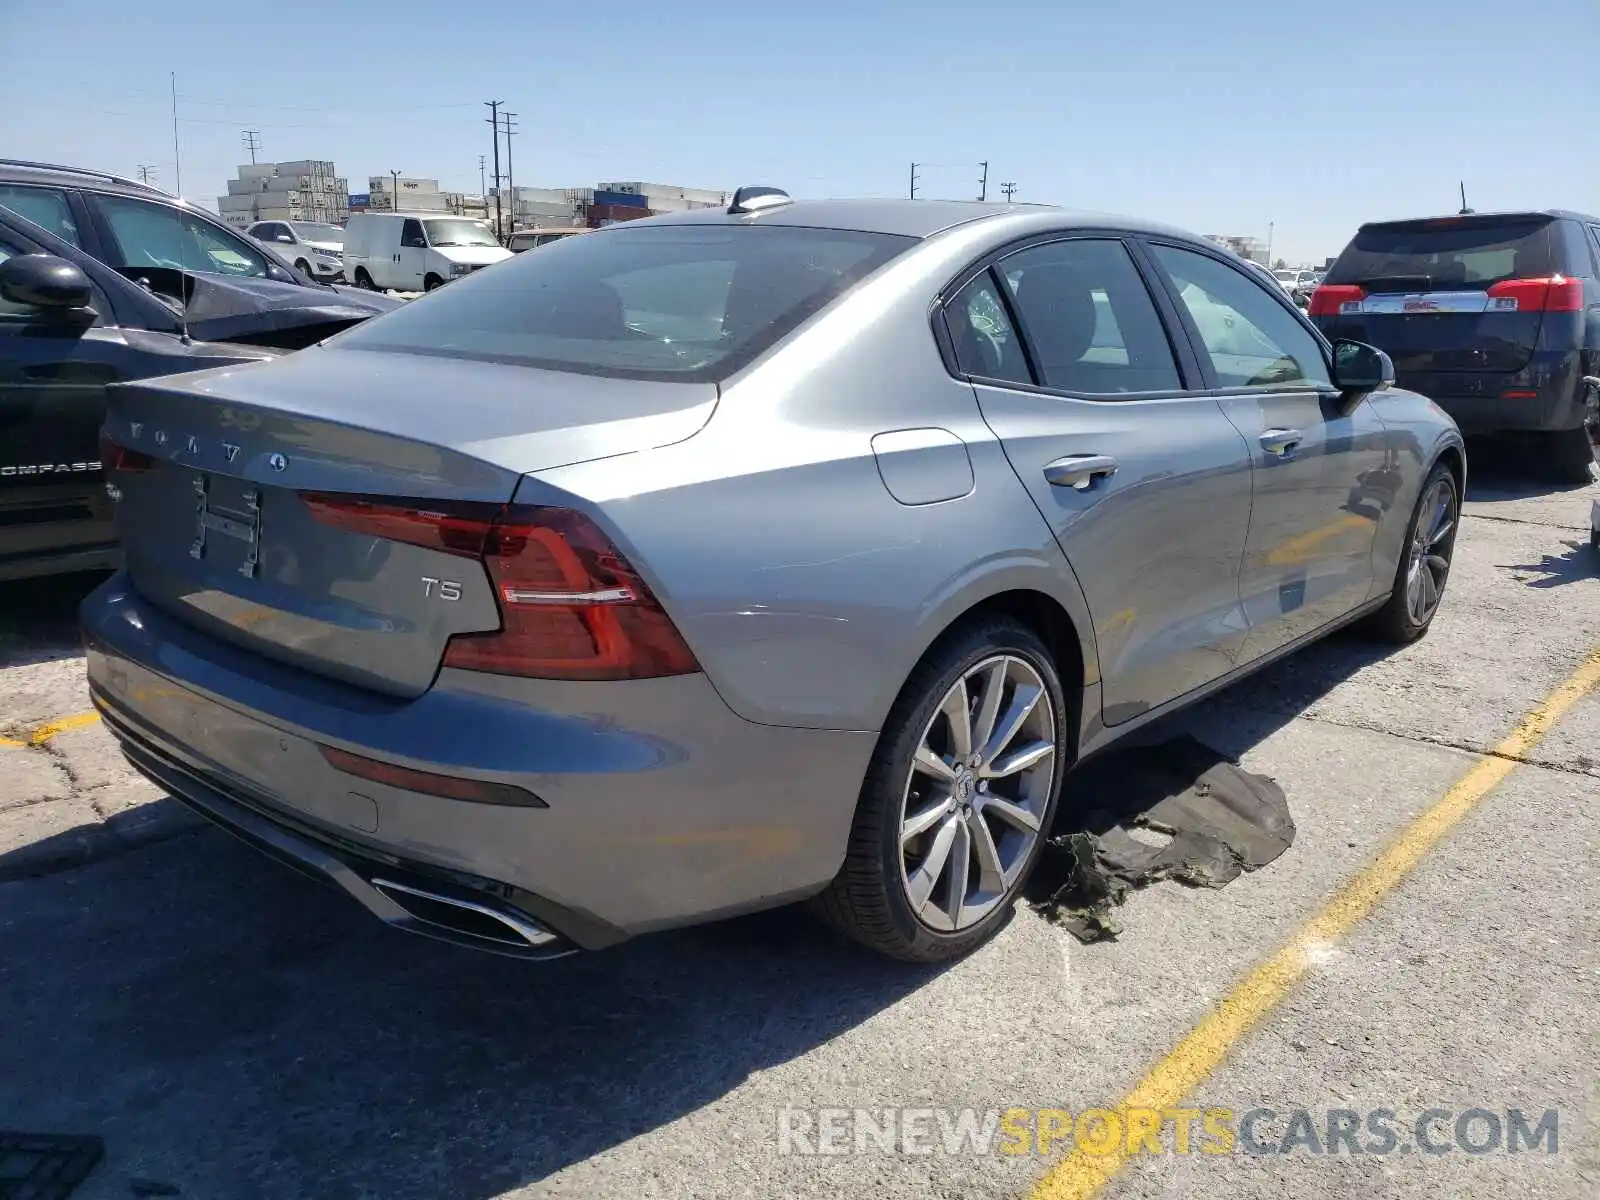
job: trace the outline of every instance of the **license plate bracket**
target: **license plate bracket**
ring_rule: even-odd
[[[192,481],[195,515],[195,528],[189,551],[190,556],[196,559],[205,559],[208,548],[208,535],[216,535],[245,543],[245,554],[237,570],[247,578],[254,578],[259,570],[261,535],[261,491],[248,485],[241,494],[239,511],[213,504],[208,476],[197,474]]]

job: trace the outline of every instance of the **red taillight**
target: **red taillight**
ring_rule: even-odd
[[[443,663],[449,667],[533,677],[584,680],[636,679],[690,673],[700,669],[693,655],[647,585],[594,522],[574,510],[551,507],[510,507],[489,529],[482,554],[500,606],[504,627],[496,633],[454,635],[447,647]]]
[[[1314,290],[1309,305],[1308,314],[1312,316],[1336,316],[1341,314],[1344,305],[1349,304],[1359,305],[1366,295],[1362,287],[1354,285],[1325,285],[1320,285]]]
[[[102,471],[139,472],[153,470],[158,464],[159,460],[146,453],[128,448],[113,441],[102,432],[99,439],[99,454]]]
[[[398,788],[470,802],[529,807],[549,807],[540,797],[518,786],[490,781],[482,781],[421,771],[373,759],[318,743],[318,748],[325,760],[339,771],[360,778]]]
[[[426,500],[394,500],[390,498],[336,493],[300,492],[300,497],[318,522],[341,529],[472,558],[481,557],[490,526],[504,506],[495,503],[445,502],[430,503]]]
[[[345,530],[482,560],[494,587],[503,625],[500,631],[454,635],[446,646],[444,666],[528,677],[580,680],[638,679],[696,672],[699,664],[644,581],[599,528],[583,514],[565,508],[429,501],[302,491],[301,498],[319,522]]]
[[[1584,306],[1583,281],[1558,275],[1550,277],[1505,280],[1488,288],[1489,312],[1506,311],[1528,312],[1533,311],[1560,312],[1580,311]]]

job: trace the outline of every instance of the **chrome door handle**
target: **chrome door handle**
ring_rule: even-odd
[[[1260,435],[1260,443],[1269,453],[1282,457],[1288,457],[1303,442],[1304,436],[1300,430],[1276,428],[1267,430]]]
[[[1118,464],[1114,457],[1103,455],[1080,455],[1063,457],[1048,464],[1042,469],[1046,479],[1052,486],[1071,487],[1080,491],[1089,489],[1097,478],[1109,478],[1117,472]]]

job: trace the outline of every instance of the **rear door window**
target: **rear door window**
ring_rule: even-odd
[[[1556,272],[1551,240],[1551,218],[1536,216],[1525,218],[1447,218],[1369,225],[1360,230],[1323,280],[1329,285],[1358,284],[1368,292],[1410,292],[1483,291],[1504,280],[1547,277]]]
[[[1173,354],[1152,299],[1126,247],[1115,239],[1076,239],[1028,247],[1003,259],[1000,268],[1044,386],[1078,394],[1105,395],[1178,390],[1182,386]]]
[[[456,282],[419,305],[402,308],[338,337],[341,346],[521,363],[551,369],[631,378],[710,383],[727,377],[869,274],[915,243],[917,239],[884,234],[800,227],[667,225],[642,229],[617,228],[561,241]]]
[[[1033,382],[1025,352],[1004,305],[998,285],[991,272],[985,271],[966,285],[945,307],[945,318],[959,370],[973,378],[1028,384]]]
[[[0,184],[0,204],[75,246],[82,246],[67,194],[63,189],[16,184]]]

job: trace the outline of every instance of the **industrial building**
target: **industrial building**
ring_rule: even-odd
[[[1261,239],[1251,236],[1206,234],[1207,239],[1232,251],[1239,256],[1256,262],[1264,266],[1269,266],[1269,247]]]
[[[298,160],[278,163],[255,163],[238,166],[238,178],[227,180],[227,194],[217,198],[218,212],[224,221],[235,228],[244,229],[259,221],[272,220],[342,224],[348,217],[348,180],[336,174],[334,162],[326,160]]]

